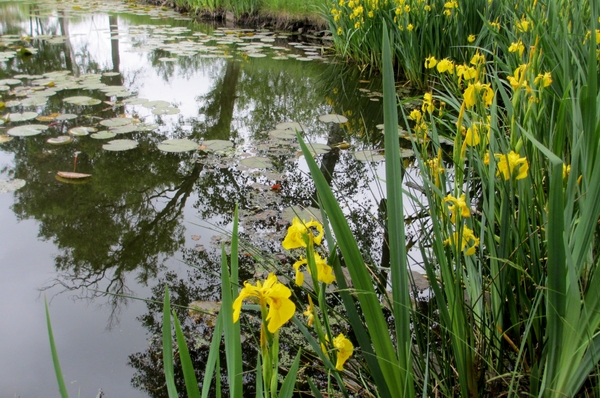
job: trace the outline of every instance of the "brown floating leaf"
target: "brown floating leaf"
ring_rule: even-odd
[[[56,174],[60,177],[68,179],[80,179],[87,178],[93,176],[90,174],[81,173],[73,172],[64,172],[60,171]]]

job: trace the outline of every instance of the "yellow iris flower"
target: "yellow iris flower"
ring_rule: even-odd
[[[436,57],[430,56],[425,59],[425,67],[428,69],[434,68],[437,63]]]
[[[451,222],[456,224],[456,215],[459,214],[464,218],[470,217],[470,210],[466,202],[466,195],[464,194],[461,195],[460,198],[457,198],[449,194],[449,195],[444,198],[442,202],[448,202],[453,203],[447,207],[451,213]]]
[[[493,155],[498,159],[497,167],[498,165],[497,177],[501,174],[505,180],[509,180],[513,174],[513,173],[517,172],[516,178],[517,180],[522,179],[526,177],[528,172],[528,168],[529,168],[527,159],[525,157],[521,157],[513,151],[508,154],[497,154]]]
[[[319,222],[312,219],[307,222],[303,220],[301,221],[298,217],[294,217],[292,224],[288,229],[287,234],[282,243],[282,246],[287,250],[303,247],[307,246],[303,236],[308,236],[316,245],[320,245],[324,234],[323,227]],[[315,228],[317,232],[316,237],[311,228]]]
[[[314,253],[314,259],[316,264],[317,270],[317,279],[327,284],[330,284],[335,281],[335,277],[332,271],[332,267],[327,264],[326,259],[322,258],[318,253]],[[298,286],[302,286],[304,279],[304,274],[300,271],[300,267],[307,264],[307,259],[301,258],[300,260],[295,262],[293,266],[296,271],[295,281]],[[308,266],[307,268],[310,274],[310,269]]]
[[[348,360],[353,353],[354,347],[350,340],[345,337],[341,332],[338,336],[333,339],[333,345],[337,351],[336,369],[343,372],[343,367],[344,363]]]
[[[448,72],[451,74],[455,73],[454,72],[454,63],[450,60],[446,58],[441,60],[440,60],[437,65],[437,71],[441,73]]]
[[[476,104],[477,100],[477,94],[481,93],[484,105],[488,107],[493,103],[494,93],[489,84],[483,84],[477,81],[474,85],[470,83],[464,93],[464,100],[466,108],[471,108]]]
[[[314,307],[312,299],[310,295],[308,295],[308,298],[309,304],[306,311],[302,312],[307,318],[307,326],[312,326],[314,322]]]
[[[240,314],[243,301],[247,298],[254,297],[258,298],[261,308],[269,307],[267,318],[264,320],[268,322],[268,331],[273,334],[284,324],[291,319],[295,312],[296,306],[289,298],[292,295],[290,289],[278,282],[277,277],[271,272],[264,283],[258,281],[256,287],[247,282],[244,283],[244,287],[234,302],[232,307],[234,311],[233,316],[234,323],[238,321]]]
[[[479,244],[479,239],[475,237],[473,231],[466,226],[463,226],[461,240],[459,249],[464,252],[465,255],[471,255],[475,254],[476,248]],[[451,237],[444,241],[444,245],[450,244],[459,246],[458,245],[459,236],[458,231],[453,233]],[[467,248],[467,244],[471,243],[471,246]]]

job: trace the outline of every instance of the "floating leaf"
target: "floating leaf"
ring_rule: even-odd
[[[80,173],[74,172],[64,172],[61,171],[57,172],[57,175],[63,178],[70,179],[79,179],[88,178],[92,176],[91,174]]]
[[[116,134],[124,134],[133,132],[138,130],[137,127],[138,126],[132,125],[128,125],[116,127],[111,127],[110,130]]]
[[[298,217],[302,220],[309,221],[312,219],[322,222],[321,212],[318,208],[312,207],[304,207],[297,205],[284,209],[281,216],[283,220],[285,220],[291,223],[294,217]]]
[[[0,194],[5,193],[12,192],[22,187],[26,184],[25,180],[19,179],[14,179],[10,180],[0,179]]]
[[[161,100],[156,100],[154,101],[148,101],[143,104],[142,103],[143,107],[150,109],[155,108],[166,108],[172,105],[169,102]]]
[[[22,81],[17,79],[11,78],[6,79],[0,80],[0,85],[10,85],[8,86],[22,84]]]
[[[100,131],[100,132],[92,134],[89,136],[95,139],[109,139],[113,138],[117,135],[115,132],[109,131]]]
[[[45,96],[35,95],[37,96],[32,96],[21,101],[21,105],[24,106],[43,106],[47,104],[48,98],[49,97]]]
[[[380,154],[376,151],[370,150],[362,150],[364,151],[360,151],[354,152],[354,156],[357,160],[362,161],[377,162],[385,159],[385,156]]]
[[[158,149],[165,152],[186,152],[198,149],[198,145],[196,142],[186,139],[169,139],[162,142],[161,144],[157,145]]]
[[[307,142],[306,144],[313,154],[322,154],[330,151],[332,149],[328,145],[320,143],[313,143]]]
[[[106,127],[112,128],[113,127],[118,127],[128,125],[133,123],[133,119],[131,118],[115,118],[107,119],[100,121],[100,124]]]
[[[120,74],[120,72],[106,72],[102,73],[102,76],[106,77],[110,77],[119,76]]]
[[[1,134],[0,137],[0,144],[5,143],[11,141],[14,137],[9,136],[5,134]]]
[[[90,133],[95,132],[98,130],[96,128],[90,127],[76,127],[69,130],[69,134],[73,135],[74,136],[85,136],[89,134]]]
[[[288,130],[290,129],[284,130],[280,130],[279,129],[275,130],[269,131],[269,136],[276,139],[289,140],[295,139],[297,138],[296,133],[294,130]]]
[[[27,125],[15,127],[8,130],[6,134],[13,136],[32,136],[40,134],[49,127],[45,125],[35,124]]]
[[[203,142],[204,149],[210,151],[216,151],[214,152],[221,151],[233,147],[233,143],[231,141],[225,140],[209,140]]]
[[[24,112],[22,113],[10,113],[8,116],[8,120],[11,122],[17,122],[30,120],[36,118],[39,114],[35,112]]]
[[[253,168],[268,168],[272,166],[272,164],[271,160],[265,157],[251,157],[243,159],[242,159],[240,163],[248,167]]]
[[[138,146],[138,142],[133,140],[123,139],[117,139],[119,140],[114,140],[110,141],[106,144],[103,145],[103,149],[110,151],[123,151],[133,149],[137,147]]]
[[[48,138],[47,143],[54,145],[61,145],[68,144],[72,142],[73,142],[73,138],[70,136],[60,136],[56,137]]]
[[[291,130],[304,131],[305,129],[306,128],[299,123],[297,122],[283,122],[285,123],[280,123],[276,125],[276,129],[279,130],[285,130],[287,129]]]
[[[63,99],[63,103],[64,102],[76,105],[84,106],[88,106],[100,104],[102,102],[101,100],[86,96],[72,96],[74,97],[70,97]]]
[[[141,105],[148,102],[150,101],[148,99],[140,98],[129,98],[122,101],[124,104],[133,105]]]
[[[341,115],[333,114],[327,114],[319,117],[319,120],[326,123],[346,123],[348,120],[345,116]]]
[[[152,110],[152,113],[156,115],[172,115],[177,114],[181,111],[177,108],[173,107],[167,107],[163,108],[156,108]]]
[[[58,121],[70,120],[74,119],[78,117],[78,115],[72,114],[61,114],[54,119]]]
[[[9,107],[13,107],[21,105],[21,101],[16,100],[12,100],[10,101],[6,101],[4,104],[4,106]]]

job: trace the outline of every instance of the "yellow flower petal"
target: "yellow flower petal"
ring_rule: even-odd
[[[343,372],[343,367],[344,363],[348,360],[353,353],[354,347],[350,340],[346,338],[341,332],[338,336],[333,339],[333,346],[337,349],[337,354],[336,369]]]

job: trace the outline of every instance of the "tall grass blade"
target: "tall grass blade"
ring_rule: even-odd
[[[178,394],[176,388],[174,380],[174,374],[173,351],[172,344],[170,299],[168,286],[165,284],[165,294],[163,306],[162,345],[163,343],[163,363],[167,389],[169,398],[178,398]]]
[[[212,379],[215,374],[215,368],[218,362],[220,351],[220,346],[223,329],[223,314],[220,312],[217,318],[214,329],[208,356],[206,363],[205,372],[202,387],[202,398],[208,398]],[[219,388],[218,384],[216,387]]]
[[[47,326],[50,345],[52,358],[55,371],[60,394],[62,398],[68,398],[68,394],[61,369],[57,351],[53,335],[48,305],[46,298],[44,297]]]
[[[414,391],[411,354],[412,340],[410,326],[411,319],[410,314],[411,303],[409,294],[408,273],[404,219],[402,188],[403,176],[398,135],[398,118],[396,93],[390,43],[387,26],[384,20],[383,25],[383,92],[385,149],[387,206],[387,228],[389,241],[392,295],[393,299],[392,303],[396,333],[399,365],[402,373],[402,383],[401,396],[414,396]]]
[[[293,394],[299,366],[301,351],[299,351],[294,361],[285,378],[280,390],[279,394],[279,398],[291,398]]]
[[[238,272],[237,252],[238,244],[238,211],[236,206],[234,217],[234,221],[231,246],[231,275],[227,262],[227,256],[224,246],[222,246],[221,262],[222,284],[222,304],[220,313],[223,315],[223,325],[225,340],[225,350],[227,361],[228,376],[230,392],[230,396],[236,398],[241,398],[243,390],[242,368],[241,339],[240,322],[233,323],[233,295],[237,296],[238,288],[238,282],[237,278]],[[235,275],[236,279],[231,278]]]
[[[173,313],[173,317],[175,328],[179,354],[186,386],[187,398],[200,398],[200,393],[194,368],[191,359],[181,327],[180,323],[174,311]]]

